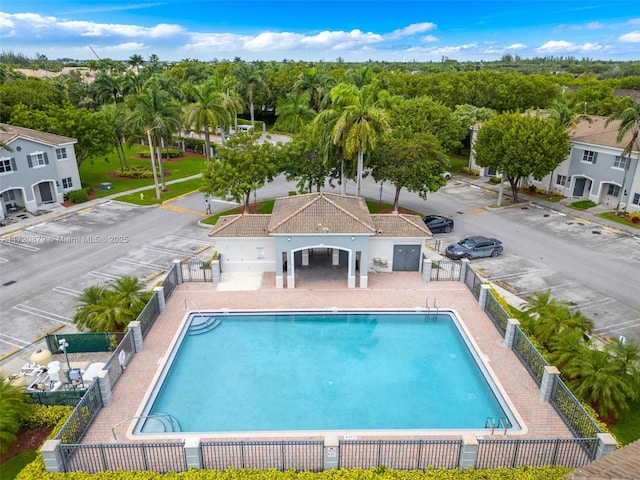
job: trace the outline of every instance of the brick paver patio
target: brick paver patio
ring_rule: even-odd
[[[346,289],[346,274],[334,276],[320,270],[306,272],[296,269],[296,289],[276,289],[274,273],[265,273],[257,289],[243,291],[242,280],[235,277],[232,290],[224,281],[217,285],[210,283],[186,283],[178,286],[167,302],[166,309],[159,317],[145,339],[143,351],[136,354],[113,391],[113,402],[101,411],[83,439],[82,443],[110,443],[114,441],[112,429],[119,422],[137,415],[148,390],[186,313],[191,310],[308,309],[348,308],[353,309],[424,308],[428,298],[432,306],[435,298],[440,310],[454,310],[462,320],[524,423],[526,434],[516,435],[520,438],[572,438],[572,434],[550,404],[540,398],[538,387],[512,351],[504,347],[501,336],[485,313],[481,311],[474,296],[462,282],[437,282],[425,283],[417,272],[370,273],[368,289]],[[123,423],[115,430],[119,442],[136,442],[125,434],[135,419]],[[496,429],[495,438],[505,438]],[[489,438],[489,430],[483,437]]]

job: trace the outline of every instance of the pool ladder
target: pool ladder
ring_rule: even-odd
[[[506,418],[500,417],[497,423],[494,417],[487,417],[485,423],[485,428],[491,428],[491,435],[493,435],[496,428],[504,428],[503,434],[506,435],[508,427],[509,427],[509,423]]]
[[[426,311],[425,322],[430,321],[436,321],[438,317],[438,309],[437,300],[435,297],[433,300],[433,310],[430,305],[429,298],[427,298],[426,301]]]

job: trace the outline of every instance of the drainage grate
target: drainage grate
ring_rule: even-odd
[[[11,281],[4,283],[3,282],[3,286],[8,286],[16,283],[16,281],[12,280]]]

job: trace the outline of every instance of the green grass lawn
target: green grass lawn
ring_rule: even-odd
[[[640,230],[640,223],[634,223],[627,220],[623,217],[615,215],[614,213],[609,212],[605,212],[597,215],[600,217],[623,225],[632,227]]]
[[[101,197],[141,187],[154,185],[153,178],[147,178],[137,179],[116,177],[115,172],[121,166],[115,151],[101,158],[94,158],[84,161],[79,167],[81,183],[98,188],[101,183],[108,182],[112,184],[112,190],[97,190],[96,197]],[[187,152],[184,157],[177,159],[163,160],[163,166],[165,173],[165,181],[169,181],[190,176],[201,173],[204,169],[206,161],[203,157]],[[151,169],[150,159],[136,158],[140,147],[136,146],[125,147],[125,152],[127,156],[127,165],[132,166],[141,166]]]
[[[160,191],[160,200],[156,199],[154,186],[151,187],[141,192],[130,194],[126,194],[115,197],[116,200],[143,206],[156,205],[183,195],[198,191],[198,190],[201,185],[201,179],[197,179],[187,180],[183,182],[167,185],[167,191]]]
[[[619,441],[624,445],[631,443],[636,440],[640,439],[640,415],[637,414],[640,412],[640,399],[631,404],[629,411],[618,420],[611,428],[611,430]]]
[[[12,457],[2,464],[0,468],[2,480],[13,480],[27,464],[31,463],[37,457],[37,450],[26,450]]]

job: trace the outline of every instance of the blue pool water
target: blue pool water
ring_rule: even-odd
[[[483,429],[488,416],[496,419],[508,417],[450,314],[429,315],[403,312],[395,313],[307,314],[203,315],[216,324],[207,333],[202,316],[194,314],[172,355],[145,415],[163,414],[175,419],[176,429],[183,432],[225,432],[309,430],[428,429]],[[157,422],[142,422],[142,432],[157,431]]]

